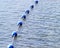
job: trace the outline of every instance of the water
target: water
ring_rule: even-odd
[[[15,48],[60,48],[60,0],[39,0],[39,4],[37,6],[36,4],[34,10],[31,10],[30,14],[28,16],[27,14],[27,18],[26,21],[23,21],[24,23],[22,27],[23,28],[20,28],[18,32],[18,36],[16,40],[14,40],[14,44]],[[23,14],[24,14],[25,10],[30,8],[28,7],[32,4],[34,4],[34,0],[0,0],[0,48],[7,48],[7,45],[12,43],[12,39],[13,40],[11,36],[11,34],[12,32],[17,30],[18,26],[17,28],[17,22],[21,20],[22,13]]]

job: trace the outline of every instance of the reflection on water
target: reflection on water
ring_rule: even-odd
[[[59,33],[60,29],[60,0],[39,0],[39,4],[37,6],[36,4],[34,10],[31,10],[29,15],[27,15],[27,17],[26,21],[23,21],[24,23],[22,27],[23,28],[20,28],[18,32],[18,36],[16,40],[14,40],[14,44],[15,48],[60,48],[60,31]],[[17,22],[22,19],[21,18],[22,14],[24,14],[24,10],[25,12],[26,8],[29,9],[29,6],[32,4],[34,4],[34,1],[30,0],[25,1],[23,0],[0,0],[0,7],[1,5],[0,10],[0,48],[7,48],[7,45],[13,42],[11,41],[13,40],[11,36],[11,34],[12,32],[17,30]]]

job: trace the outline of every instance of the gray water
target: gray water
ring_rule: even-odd
[[[13,39],[12,40],[11,34],[12,32],[17,30],[18,26],[17,28],[17,22],[22,20],[21,17],[24,13],[26,9],[30,9],[30,5],[32,4],[36,5],[35,6],[34,10],[31,10],[29,15],[27,15],[27,17],[26,21],[22,21],[24,22],[22,28],[20,28],[18,32],[18,36],[16,40],[14,40],[14,47],[17,48],[60,48],[60,0],[39,0],[39,4],[37,5],[34,4],[34,0],[0,0],[0,48],[7,48],[8,45],[12,43]]]

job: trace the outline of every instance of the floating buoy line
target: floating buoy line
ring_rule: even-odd
[[[30,10],[26,10],[25,13],[26,15],[24,15],[21,17],[24,21],[26,19],[27,14],[31,13],[30,12]],[[18,34],[17,35],[17,31],[13,31],[15,32],[12,32],[12,36],[14,42],[15,38],[17,38]],[[21,20],[20,22],[18,22],[17,26],[18,24],[18,28],[22,27],[23,23]],[[13,43],[11,44],[9,44],[7,48],[14,48],[14,47]],[[34,7],[34,5],[32,5],[31,4],[30,9],[33,9]],[[35,0],[35,4],[38,4],[38,0]]]

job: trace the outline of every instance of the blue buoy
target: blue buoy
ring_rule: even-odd
[[[11,43],[10,45],[9,43],[8,48],[14,48],[14,47]]]
[[[26,15],[23,15],[22,18],[25,19],[26,19]]]
[[[35,3],[36,4],[38,4],[38,0],[36,0]]]
[[[28,14],[29,14],[30,11],[28,10],[27,9],[25,13]]]
[[[30,8],[33,9],[34,7],[34,5],[31,5]]]
[[[18,25],[19,27],[22,26],[23,23],[22,22],[18,22]]]
[[[12,37],[17,37],[17,32],[12,32]]]

